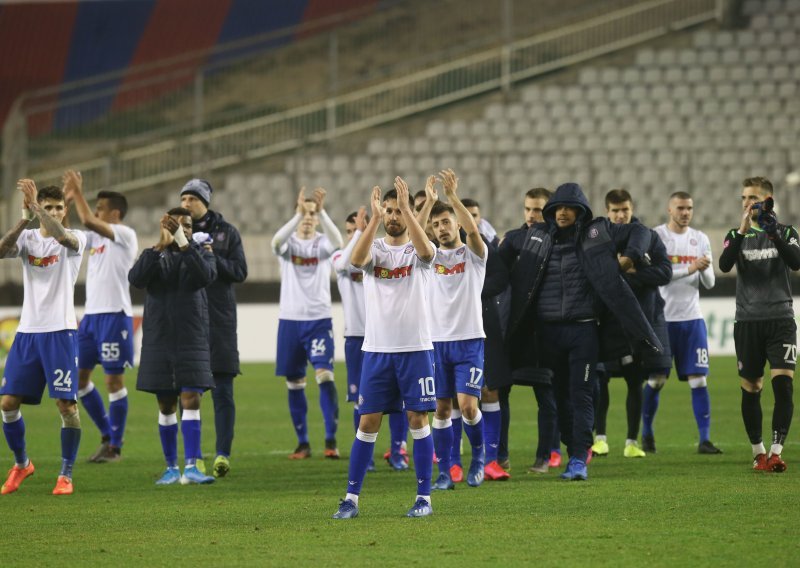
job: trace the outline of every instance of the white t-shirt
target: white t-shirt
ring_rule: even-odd
[[[371,250],[372,260],[363,268],[366,311],[365,338],[362,351],[390,353],[420,351],[433,349],[430,331],[430,314],[428,300],[428,291],[434,259],[428,263],[419,258],[411,242],[398,246],[389,246],[383,238],[374,240]]]
[[[363,271],[354,267],[350,263],[350,257],[354,246],[362,232],[357,230],[344,250],[339,250],[334,253],[332,259],[333,267],[336,273],[338,287],[342,299],[345,323],[344,330],[345,337],[363,337],[365,332],[365,304],[363,280]]]
[[[453,250],[438,249],[433,269],[433,277],[429,292],[431,312],[431,330],[432,340],[436,342],[485,338],[482,319],[481,291],[483,286],[486,270],[486,258],[481,258],[475,254],[465,244]],[[486,245],[482,242],[485,256],[487,254]]]
[[[702,318],[699,301],[699,285],[701,281],[707,289],[713,288],[715,281],[713,265],[701,272],[697,271],[690,275],[688,271],[690,265],[698,258],[706,256],[711,260],[711,247],[708,237],[702,232],[692,228],[681,234],[675,233],[668,228],[666,224],[662,224],[654,229],[662,240],[673,266],[673,272],[672,281],[667,285],[659,288],[661,294],[665,301],[665,320],[670,321],[688,321]]]
[[[281,284],[279,318],[287,320],[310,321],[331,317],[330,277],[331,267],[330,258],[335,249],[327,237],[317,232],[311,239],[299,239],[296,234],[292,234],[277,252],[280,260]]]
[[[115,237],[113,240],[91,231],[85,231],[87,239],[88,268],[86,283],[86,297],[85,314],[92,314],[124,312],[128,316],[132,316],[132,309],[128,278],[128,274],[135,261],[138,250],[138,243],[136,233],[132,228],[119,224],[110,224]]]
[[[24,297],[21,316],[17,331],[27,333],[43,333],[78,328],[74,308],[74,286],[77,279],[86,242],[86,236],[80,231],[66,229],[77,238],[79,245],[78,251],[73,251],[61,245],[52,237],[43,237],[38,229],[23,230],[17,241],[18,253],[23,265]]]

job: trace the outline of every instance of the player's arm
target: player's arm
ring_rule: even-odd
[[[298,195],[296,210],[295,215],[283,226],[275,234],[271,242],[271,246],[274,253],[279,256],[285,252],[285,243],[296,229],[303,217],[305,210],[305,204],[304,188],[301,188]]]
[[[154,248],[148,248],[143,251],[128,273],[128,280],[131,285],[139,289],[144,289],[155,279],[160,275],[160,260],[161,252]]]
[[[353,246],[350,258],[350,262],[354,267],[362,268],[370,263],[372,259],[371,252],[372,244],[376,236],[378,228],[382,220],[384,211],[381,202],[381,191],[379,186],[373,187],[370,203],[372,214],[370,220],[366,225],[363,232],[358,239],[352,238],[357,243]]]
[[[67,170],[62,177],[62,183],[63,189],[67,202],[73,204],[82,224],[92,231],[110,239],[115,241],[115,234],[111,225],[97,218],[92,211],[82,191],[82,178],[80,173],[73,170]]]
[[[484,299],[496,296],[506,290],[510,282],[510,273],[505,263],[496,250],[495,245],[487,244],[487,253],[486,271],[481,295]]]
[[[397,192],[398,207],[406,223],[410,238],[418,257],[425,263],[429,263],[435,258],[435,251],[427,237],[424,230],[419,224],[409,203],[409,189],[407,183],[399,176],[395,178],[394,186]]]
[[[366,228],[366,208],[361,206],[358,211],[355,218],[355,224],[356,228],[351,239],[344,249],[338,252],[333,258],[333,268],[338,273],[343,273],[348,272],[351,261],[352,252],[358,240]]]
[[[719,264],[720,270],[724,273],[728,273],[735,265],[739,255],[744,237],[750,229],[752,225],[751,221],[752,209],[752,204],[744,209],[741,221],[738,230],[732,230],[726,236],[723,245],[723,251],[720,257]]]
[[[481,258],[486,259],[487,250],[478,228],[477,224],[471,214],[463,204],[457,194],[457,187],[458,179],[452,169],[447,169],[442,171],[439,175],[442,182],[445,194],[454,210],[459,223],[466,233],[467,237],[467,245],[474,254]]]
[[[343,239],[341,233],[336,225],[324,209],[324,204],[326,192],[323,188],[316,188],[312,198],[317,205],[318,214],[323,233],[328,239],[332,246],[332,250],[340,249],[343,245]]]
[[[628,274],[631,280],[648,287],[654,287],[668,285],[672,278],[672,264],[666,252],[666,248],[660,238],[655,233],[651,233],[652,237],[652,243],[648,251],[649,259],[649,265],[636,267],[636,271]]]
[[[800,244],[798,244],[798,232],[793,226],[781,226],[772,239],[772,240],[779,252],[781,258],[790,269],[794,271],[800,270]]]
[[[620,253],[618,260],[620,265],[620,269],[624,272],[633,267],[635,262],[642,258],[650,243],[650,230],[640,223],[614,224],[608,222],[608,226],[618,252]]]
[[[80,241],[76,235],[66,230],[61,223],[57,221],[46,212],[37,201],[37,190],[34,181],[29,179],[22,179],[19,183],[25,196],[29,208],[39,220],[40,224],[47,232],[51,236],[64,247],[76,252],[80,250]]]
[[[23,192],[23,201],[22,214],[21,218],[12,229],[7,232],[0,240],[0,258],[13,258],[17,256],[19,252],[19,248],[17,244],[19,237],[33,218],[33,213],[29,206],[27,194]],[[18,185],[18,187],[22,192],[22,187]]]
[[[425,192],[426,194],[426,199],[419,212],[416,213],[416,219],[421,227],[426,227],[434,204],[438,201],[438,194],[435,189],[436,176],[428,176],[426,180]]]
[[[707,289],[712,289],[715,285],[715,273],[713,267],[713,263],[711,246],[707,236],[701,233],[701,238],[703,255],[700,260],[706,261],[704,268],[699,268],[699,274],[702,285]],[[694,264],[698,264],[696,260]]]
[[[239,283],[244,282],[248,274],[248,269],[241,237],[238,231],[232,226],[230,226],[227,237],[229,243],[227,257],[220,256],[215,253],[217,275],[217,279],[223,281],[233,283]]]

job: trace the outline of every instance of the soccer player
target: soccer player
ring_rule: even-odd
[[[454,489],[454,483],[450,475],[453,432],[450,416],[452,411],[453,399],[457,398],[464,428],[472,448],[472,458],[467,477],[468,485],[478,487],[484,479],[484,425],[478,405],[483,384],[484,348],[485,335],[482,322],[481,293],[486,271],[487,248],[474,220],[457,195],[457,176],[449,169],[441,172],[439,176],[450,205],[437,201],[431,210],[431,224],[440,244],[434,269],[429,299],[431,308],[431,335],[434,346],[437,402],[433,425],[433,438],[440,474],[432,488],[440,490]],[[466,232],[466,244],[461,240],[460,228]]]
[[[709,239],[704,233],[690,226],[693,215],[693,200],[689,192],[677,191],[670,196],[668,204],[669,222],[653,229],[663,241],[673,266],[672,282],[659,288],[665,303],[664,311],[669,333],[669,341],[679,379],[689,383],[693,410],[699,433],[698,452],[702,454],[719,454],[723,453],[710,440],[710,401],[707,385],[709,362],[707,330],[699,305],[699,287],[701,283],[707,289],[713,288],[715,280]],[[643,402],[643,446],[655,447],[653,424],[659,401],[659,395],[669,375],[669,369],[664,373],[651,374],[644,387]]]
[[[136,232],[122,223],[127,211],[127,200],[121,193],[100,191],[93,213],[83,193],[81,172],[69,170],[63,175],[63,185],[67,202],[73,203],[81,222],[86,228],[88,260],[85,313],[78,330],[79,397],[89,415],[101,433],[101,445],[88,461],[96,463],[114,462],[120,459],[128,411],[128,394],[124,384],[124,370],[133,366],[133,330],[131,298],[127,276],[139,251]],[[91,380],[91,374],[98,361],[103,367],[109,402],[108,415],[105,410],[102,398]]]
[[[631,353],[625,333],[616,320],[606,327],[604,334],[605,341],[619,346],[625,351],[625,355],[604,362],[605,371],[600,382],[595,421],[596,439],[591,449],[594,455],[603,456],[609,453],[606,432],[606,421],[609,405],[609,381],[612,376],[623,376],[627,386],[626,409],[627,435],[622,455],[627,458],[646,458],[646,451],[654,451],[654,445],[646,445],[647,439],[642,439],[647,450],[639,447],[637,442],[642,412],[642,386],[650,373],[659,372],[671,365],[667,330],[663,312],[664,301],[657,288],[670,282],[672,267],[662,241],[654,231],[645,228],[650,238],[646,252],[648,263],[626,271],[624,277],[634,293],[641,308],[664,348],[660,353]],[[606,214],[611,223],[618,225],[641,224],[633,215],[634,209],[633,199],[626,189],[616,189],[608,192],[605,198]]]
[[[223,477],[229,473],[235,423],[234,378],[241,373],[240,369],[238,348],[236,298],[233,284],[242,283],[247,277],[247,265],[241,237],[235,226],[225,220],[221,214],[209,209],[213,188],[208,181],[201,179],[191,179],[181,190],[181,206],[189,211],[192,217],[193,233],[201,232],[210,235],[209,245],[216,261],[217,277],[206,289],[210,327],[211,366],[215,387],[212,391],[215,417],[216,453],[212,471],[215,477]],[[202,456],[198,455],[198,466],[202,461]]]
[[[741,408],[743,420],[753,451],[753,468],[757,470],[783,472],[787,467],[781,456],[793,415],[793,377],[797,357],[795,317],[788,271],[800,271],[800,248],[798,233],[794,226],[779,224],[773,208],[773,185],[764,176],[744,179],[742,194],[743,215],[739,227],[726,235],[719,263],[720,269],[727,274],[735,265],[737,269],[736,304],[734,338],[742,392]],[[762,411],[760,398],[763,386],[764,366],[769,361],[774,401],[772,424],[772,444],[768,455],[762,439]]]
[[[136,389],[156,394],[159,410],[159,433],[167,468],[157,481],[156,485],[213,483],[215,478],[204,474],[195,465],[201,446],[201,426],[200,409],[202,392],[214,387],[210,364],[208,304],[205,289],[217,276],[216,260],[213,253],[192,240],[192,221],[190,212],[183,208],[172,208],[160,221],[161,235],[157,244],[142,253],[129,273],[129,282],[137,288],[146,290],[141,357]],[[182,410],[181,429],[184,441],[185,469],[181,477],[177,460],[178,421],[176,412],[179,398]]]
[[[371,460],[383,413],[406,411],[414,444],[413,453],[417,484],[417,498],[406,516],[423,517],[433,514],[430,498],[433,451],[433,445],[427,413],[435,409],[436,396],[433,359],[433,347],[430,334],[428,292],[436,250],[415,217],[407,184],[397,176],[394,191],[387,192],[382,201],[380,187],[373,187],[371,199],[372,218],[352,251],[351,264],[363,270],[366,311],[363,369],[359,395],[360,423],[351,451],[347,492],[333,518],[344,519],[356,517],[359,511],[358,501],[366,471]],[[375,239],[381,221],[387,234],[384,238]]]
[[[330,284],[331,258],[334,251],[342,247],[342,237],[336,226],[324,210],[325,189],[316,188],[311,199],[305,199],[304,188],[299,191],[296,213],[290,221],[278,230],[272,241],[273,252],[280,258],[281,285],[276,374],[286,378],[290,414],[299,444],[289,459],[305,459],[311,457],[307,428],[307,402],[305,393],[307,361],[315,368],[315,377],[320,389],[320,405],[325,425],[325,458],[339,459],[336,441],[338,414],[338,401],[333,371],[334,347],[331,314]],[[316,232],[316,226],[321,223],[324,234]]]
[[[67,213],[63,190],[54,186],[45,187],[38,191],[33,180],[22,178],[17,185],[23,195],[22,219],[0,241],[0,258],[20,258],[23,265],[24,297],[19,325],[8,357],[0,389],[3,429],[9,447],[14,454],[15,464],[9,471],[0,493],[5,495],[17,491],[23,480],[33,474],[35,469],[26,452],[25,425],[20,410],[21,404],[39,404],[46,384],[50,398],[54,398],[62,419],[61,438],[62,464],[53,495],[73,494],[72,472],[80,441],[81,429],[77,398],[77,325],[74,308],[74,289],[87,239],[82,232],[65,229],[63,223]],[[40,229],[25,229],[34,216],[39,220]]]
[[[496,247],[499,243],[499,239],[497,232],[488,220],[482,217],[479,204],[475,199],[466,198],[461,201],[470,213],[477,224],[480,234],[484,236],[489,242],[492,245]]]

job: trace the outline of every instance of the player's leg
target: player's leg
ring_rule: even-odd
[[[647,375],[645,371],[636,363],[632,363],[623,367],[623,376],[627,386],[626,405],[626,410],[627,432],[623,455],[626,457],[641,458],[646,456],[646,453],[638,447],[638,441],[639,429],[642,413],[642,386]]]
[[[62,422],[61,435],[61,443],[62,463],[56,485],[53,491],[53,495],[67,495],[73,493],[72,472],[80,443],[81,433],[81,428],[79,412],[76,400],[64,399],[57,399],[56,404],[60,413]]]
[[[97,427],[101,434],[101,443],[97,450],[89,457],[88,462],[96,462],[99,458],[107,455],[111,436],[111,428],[108,415],[105,408],[102,397],[90,377],[94,368],[99,361],[99,345],[95,338],[94,331],[94,324],[97,316],[89,314],[82,319],[78,331],[78,395],[88,415]]]
[[[334,358],[334,345],[331,319],[325,319],[314,322],[308,322],[309,330],[304,336],[303,340],[308,358],[315,370],[315,378],[320,390],[319,395],[319,402],[325,428],[325,446],[324,457],[331,459],[339,459],[339,454],[336,442],[339,410],[337,389],[334,380],[333,366]]]
[[[298,441],[298,445],[294,452],[289,455],[289,459],[303,459],[311,456],[307,428],[307,401],[305,392],[306,384],[305,378],[307,361],[304,347],[301,340],[299,327],[301,322],[286,320],[279,320],[277,344],[276,375],[286,379],[289,413]]]
[[[560,467],[562,462],[560,441],[561,439],[560,431],[557,424],[557,419],[554,418],[553,425],[554,432],[551,441],[550,449],[549,466],[555,468]]]
[[[436,397],[436,409],[432,426],[432,437],[434,448],[438,463],[439,475],[434,485],[434,489],[440,490],[455,489],[450,473],[451,468],[454,436],[451,417],[453,412],[453,399],[456,395],[454,367],[449,358],[449,343],[443,342],[434,342],[434,377]]]
[[[610,451],[607,440],[607,417],[610,403],[609,390],[609,386],[611,378],[610,373],[606,371],[604,366],[598,364],[598,386],[595,404],[595,418],[594,422],[595,440],[592,449],[593,455],[600,456],[607,456]]]
[[[14,464],[9,471],[6,479],[0,489],[0,494],[5,495],[17,491],[22,481],[33,474],[35,469],[26,452],[25,431],[25,424],[20,409],[23,397],[5,394],[0,399],[0,407],[2,411],[3,431],[8,445],[14,456]]]
[[[793,417],[793,378],[797,357],[796,334],[796,324],[794,320],[780,320],[767,323],[770,338],[767,347],[767,353],[771,371],[771,380],[774,397],[774,406],[772,423],[773,441],[768,458],[768,465],[774,472],[782,472],[786,470],[786,465],[781,456],[783,448]]]
[[[363,345],[363,337],[345,337],[345,360],[347,376],[347,388],[346,401],[353,404],[353,417],[354,431],[357,432],[359,427],[360,419],[359,407],[358,402],[362,363],[363,357],[361,349]]]
[[[178,465],[177,451],[178,433],[177,407],[178,397],[177,393],[158,393],[157,400],[159,411],[159,436],[166,465],[166,470],[156,482],[157,485],[170,485],[180,481],[180,471]]]
[[[484,385],[481,398],[481,409],[484,420],[484,436],[486,453],[485,458],[486,462],[485,473],[487,479],[501,481],[509,479],[510,475],[500,467],[497,459],[500,434],[500,411],[499,394],[497,389],[491,389]]]
[[[230,472],[230,458],[234,436],[235,416],[234,389],[234,375],[229,373],[214,373],[215,388],[211,390],[214,409],[214,416],[216,440],[215,445],[215,458],[213,468],[214,477],[224,477]]]
[[[698,453],[705,454],[719,454],[723,453],[710,441],[711,407],[710,398],[707,386],[707,377],[709,370],[709,364],[707,332],[704,320],[698,319],[677,324],[670,323],[670,341],[675,358],[675,364],[679,378],[688,382],[690,387],[692,407],[699,434]],[[680,329],[682,333],[676,334],[672,333],[673,326]]]
[[[477,395],[458,391],[458,398],[462,411],[464,429],[471,446],[471,461],[467,476],[467,484],[473,487],[480,486],[484,478],[485,455],[484,424],[482,413],[478,406],[480,389]],[[472,376],[478,389],[482,386],[483,379]],[[473,365],[470,369],[481,369]]]
[[[759,326],[761,322],[734,322],[734,342],[741,381],[741,411],[745,429],[751,444],[753,459],[753,469],[767,471],[767,455],[762,436],[762,428],[763,416],[761,404],[761,392],[763,388],[763,371],[767,358],[766,351],[761,343],[761,336]]]
[[[181,432],[184,442],[185,468],[181,480],[181,484],[209,484],[214,482],[214,477],[206,475],[199,470],[196,465],[197,456],[201,455],[201,421],[200,412],[202,392],[206,389],[193,387],[182,387],[180,394],[180,402],[182,410],[181,417]]]
[[[406,447],[408,432],[408,421],[406,411],[389,414],[389,424],[391,443],[389,451],[384,454],[384,459],[386,459],[391,467],[396,470],[404,470],[408,469],[408,463],[409,459]]]
[[[501,420],[500,425],[500,431],[498,451],[498,464],[506,471],[510,470],[509,433],[511,415],[509,402],[512,385],[506,385],[498,388],[498,396],[500,407]]]
[[[124,383],[124,370],[133,366],[133,329],[132,318],[121,312],[116,314],[103,314],[99,316],[97,333],[100,338],[100,361],[105,373],[109,399],[108,418],[110,426],[110,437],[108,454],[97,461],[115,461],[119,459],[123,443],[128,411],[128,392]]]
[[[537,418],[538,434],[535,461],[528,471],[534,473],[546,473],[549,469],[554,437],[559,428],[555,397],[552,383],[537,383],[532,387],[538,407]]]
[[[457,400],[455,397],[452,401],[453,408],[451,414],[451,419],[452,441],[450,449],[450,463],[453,470],[453,477],[460,482],[463,478],[463,470],[461,458],[462,442],[464,429],[463,424],[463,416]]]

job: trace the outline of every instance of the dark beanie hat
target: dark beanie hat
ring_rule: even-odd
[[[191,194],[198,198],[208,207],[210,203],[211,196],[213,189],[209,182],[203,179],[195,178],[185,184],[181,191],[181,195],[186,194]]]

